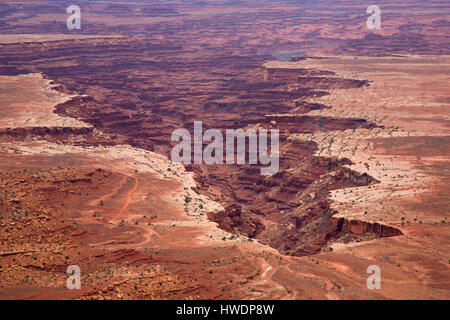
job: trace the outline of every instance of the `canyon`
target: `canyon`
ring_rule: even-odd
[[[65,7],[54,0],[20,4],[0,3],[0,191],[0,299],[26,298],[103,299],[448,299],[450,286],[448,209],[449,205],[449,127],[450,21],[448,3],[389,2],[382,6],[382,29],[367,30],[365,6],[346,1],[327,1],[302,5],[292,1],[246,1],[242,3],[199,1],[188,3],[150,1],[131,3],[81,1],[82,30],[67,30]],[[201,120],[205,129],[219,129],[224,135],[227,129],[279,130],[279,172],[261,176],[262,164],[182,164],[171,162],[172,132],[183,127],[193,134],[194,122]],[[82,290],[68,290],[65,285],[67,265],[79,265],[83,276]],[[375,264],[382,268],[382,290],[370,290],[366,287],[367,267]],[[299,51],[303,54],[285,62],[274,53]]]

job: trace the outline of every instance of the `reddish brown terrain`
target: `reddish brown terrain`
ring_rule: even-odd
[[[67,30],[66,6],[55,1],[0,2],[0,299],[450,299],[449,161],[450,111],[450,4],[444,2],[388,1],[382,4],[382,29],[370,31],[366,26],[366,5],[345,1],[246,1],[239,2],[221,1],[139,1],[128,4],[117,1],[78,1],[82,11],[82,30]],[[193,129],[193,121],[202,121],[205,129],[280,129],[280,169],[275,175],[260,175],[260,165],[182,165],[170,161],[172,131],[179,128]],[[66,289],[67,266],[79,265],[82,277],[81,291]],[[366,268],[378,264],[382,274],[381,290],[368,290]]]

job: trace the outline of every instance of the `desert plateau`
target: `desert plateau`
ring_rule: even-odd
[[[280,0],[134,1],[0,1],[0,300],[30,299],[99,300],[379,300],[450,300],[450,1],[379,1],[381,28],[368,28],[367,3],[339,0],[311,1]],[[195,121],[217,133],[232,130],[279,133],[278,153],[271,144],[270,153],[278,159],[277,173],[262,175],[263,163],[180,163],[173,160],[173,133],[180,128],[193,135]],[[69,28],[67,8],[74,3],[81,9],[81,28]],[[68,289],[68,266],[79,267],[81,288]],[[368,288],[369,266],[381,269],[381,287]],[[251,158],[252,142],[249,138],[244,147]],[[230,156],[240,157],[236,148]]]

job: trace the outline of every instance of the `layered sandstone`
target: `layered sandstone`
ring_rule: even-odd
[[[0,32],[10,35],[0,37],[0,97],[3,109],[0,118],[1,234],[0,298],[141,299],[189,298],[281,299],[448,298],[448,288],[448,150],[448,12],[446,3],[393,2],[382,4],[382,30],[367,30],[365,6],[347,1],[320,2],[303,5],[293,1],[256,1],[213,3],[206,1],[185,4],[152,2],[127,4],[123,3],[81,1],[83,31],[67,31],[64,3],[36,1],[28,4],[0,4]],[[171,134],[177,128],[192,130],[193,121],[202,121],[206,128],[280,129],[280,172],[271,176],[261,176],[259,166],[181,165],[170,162]],[[69,264],[79,265],[85,278],[80,292],[65,289],[66,269]],[[375,264],[382,269],[382,291],[366,289],[367,266]],[[294,56],[293,62],[273,61],[275,56]]]

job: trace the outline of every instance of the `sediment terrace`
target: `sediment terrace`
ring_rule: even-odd
[[[10,105],[17,114],[6,115],[1,135],[5,186],[14,191],[5,204],[9,219],[24,219],[25,212],[49,211],[48,220],[58,224],[44,231],[25,228],[21,222],[5,229],[3,243],[15,242],[15,249],[6,248],[2,254],[7,276],[3,297],[15,296],[14,289],[27,286],[29,298],[36,286],[51,297],[62,288],[65,262],[81,263],[91,280],[81,297],[88,298],[356,298],[418,297],[419,292],[428,298],[448,296],[447,258],[448,228],[442,214],[413,214],[411,198],[399,198],[411,179],[430,176],[428,162],[408,163],[408,171],[399,178],[396,170],[404,164],[392,158],[386,135],[397,142],[393,127],[398,126],[406,137],[418,123],[433,124],[422,135],[446,135],[448,99],[441,65],[448,58],[435,55],[448,53],[446,4],[427,4],[427,10],[442,10],[439,17],[411,4],[392,3],[383,9],[386,28],[375,31],[364,30],[366,18],[364,7],[343,2],[333,10],[324,2],[305,9],[288,1],[276,5],[258,1],[231,5],[224,11],[213,6],[167,6],[80,2],[85,9],[82,33],[99,35],[75,39],[54,36],[37,42],[13,41],[0,45],[0,68],[4,83],[35,75],[59,101],[45,101],[36,125],[27,127],[34,104]],[[260,176],[258,166],[187,166],[190,173],[160,157],[171,150],[170,134],[177,128],[192,129],[192,122],[200,119],[206,128],[273,128],[281,130],[280,171],[271,177]],[[63,22],[59,25],[48,21],[48,6],[39,3],[22,6],[2,5],[0,31],[28,34],[32,32],[64,34],[66,14],[59,3],[52,8],[52,14]],[[407,107],[423,101],[432,91],[438,111],[435,118],[411,117],[421,106],[397,112],[405,116],[400,123],[385,122],[387,100],[395,98]],[[424,77],[411,79],[418,96],[411,100],[399,85],[389,92],[391,82],[399,79],[410,62],[422,76],[439,76],[440,97]],[[386,276],[382,292],[370,292],[365,288],[366,266],[380,263]],[[292,63],[270,62],[277,50],[301,50],[310,56],[328,53],[341,57],[303,57]],[[66,237],[20,240],[7,235],[18,231],[62,234]],[[40,282],[19,282],[28,270],[37,270],[34,280],[45,272],[57,272],[58,282],[47,276]],[[445,208],[445,186],[435,191],[432,182],[423,186]],[[45,261],[39,243],[58,251],[58,261]],[[368,153],[366,145],[386,154],[360,161]],[[402,203],[402,208],[379,206],[382,201]],[[49,126],[43,119],[63,121],[62,126]],[[53,167],[47,172],[35,171],[50,161]],[[379,131],[381,140],[364,139]],[[419,202],[428,213],[426,194]],[[447,158],[441,158],[439,165],[448,169]],[[397,199],[391,200],[392,188],[398,188]],[[69,122],[82,123],[78,132]],[[66,215],[72,229],[60,221]],[[53,194],[54,203],[40,195]],[[11,100],[15,92],[2,92]],[[81,295],[64,292],[70,299]],[[424,58],[410,53],[434,55]],[[22,185],[24,181],[34,181],[32,186]],[[109,33],[123,37],[98,36]],[[405,55],[396,59],[389,54]],[[218,223],[219,229],[208,218]]]

